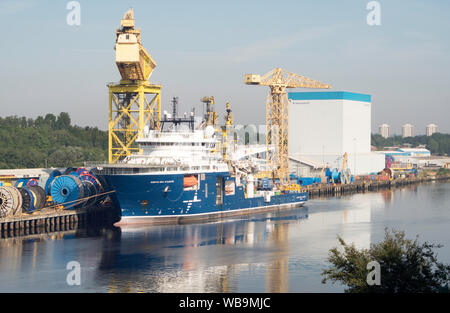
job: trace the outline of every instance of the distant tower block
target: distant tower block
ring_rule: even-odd
[[[429,124],[426,128],[426,135],[429,136],[430,136],[435,133],[438,132],[438,128],[437,125],[433,124]]]
[[[384,138],[388,138],[390,135],[390,126],[387,124],[381,124],[379,127],[379,134]]]
[[[408,137],[412,137],[413,135],[413,130],[414,126],[410,124],[406,124],[402,126],[402,136],[403,138]]]

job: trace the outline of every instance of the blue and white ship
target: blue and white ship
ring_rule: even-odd
[[[116,224],[155,223],[179,223],[206,220],[214,220],[227,216],[244,215],[257,212],[290,208],[303,205],[308,200],[308,193],[298,191],[283,191],[275,186],[268,186],[269,179],[258,178],[266,160],[258,157],[268,150],[266,145],[255,146],[233,145],[227,157],[223,155],[223,138],[210,126],[200,125],[194,128],[194,117],[184,119],[186,123],[181,123],[179,119],[166,117],[160,130],[151,130],[146,127],[143,132],[143,136],[137,140],[141,152],[128,156],[118,163],[98,165],[95,173],[104,180],[110,189],[115,190],[113,198],[121,210],[121,221]]]

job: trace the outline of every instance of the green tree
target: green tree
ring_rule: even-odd
[[[46,114],[45,117],[40,116],[35,119],[12,116],[0,118],[0,140],[1,144],[0,153],[0,168],[24,168],[50,166],[60,167],[71,166],[81,166],[85,160],[96,161],[104,161],[107,157],[107,149],[108,141],[107,132],[99,130],[98,128],[71,126],[70,116],[63,111],[58,117],[52,114]]]
[[[65,112],[61,112],[58,117],[56,123],[56,128],[61,129],[69,129],[71,122],[71,120],[69,114]]]
[[[54,128],[55,126],[56,120],[56,116],[50,113],[48,113],[44,118],[44,120],[45,124],[49,126],[50,128]]]
[[[433,249],[443,247],[439,245],[427,243],[419,244],[417,237],[414,241],[405,238],[405,233],[401,231],[389,231],[386,228],[384,241],[380,243],[371,245],[370,249],[357,249],[354,244],[348,245],[341,237],[337,237],[344,251],[339,251],[337,246],[329,251],[328,260],[332,266],[322,272],[323,279],[322,283],[329,281],[334,283],[339,282],[347,286],[346,292],[366,293],[368,292],[393,293],[448,292],[448,286],[450,282],[450,265],[446,265],[439,262]],[[381,275],[381,285],[368,285],[367,276],[370,272],[367,268],[368,262],[375,261],[380,263]]]

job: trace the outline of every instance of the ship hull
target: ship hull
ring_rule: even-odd
[[[198,185],[193,188],[186,188],[183,184],[187,175],[182,173],[167,174],[107,175],[100,175],[111,189],[116,191],[112,197],[117,206],[121,207],[121,219],[116,225],[133,224],[175,224],[217,220],[225,217],[246,215],[260,212],[273,211],[301,206],[308,200],[308,194],[304,192],[291,192],[283,194],[267,196],[246,195],[243,186],[237,186],[234,177],[230,176],[228,172],[207,172],[202,173],[189,173],[198,179]]]

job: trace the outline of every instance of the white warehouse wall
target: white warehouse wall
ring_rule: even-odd
[[[342,100],[343,112],[343,116],[342,121],[343,125],[342,148],[341,153],[369,153],[371,150],[371,104],[372,103],[348,100]]]
[[[371,152],[371,96],[362,94],[346,92],[328,92],[296,92],[288,94],[289,102],[289,154],[295,158],[310,158],[333,167],[342,167],[342,157],[347,151],[348,157],[348,166],[353,174],[358,175],[381,171],[385,164],[383,157]]]
[[[342,151],[343,125],[342,119],[343,115],[343,111],[342,101],[336,100],[318,100],[298,101],[296,100],[289,103],[289,151],[290,155],[301,153],[310,154],[335,153]]]

